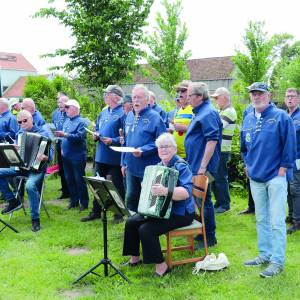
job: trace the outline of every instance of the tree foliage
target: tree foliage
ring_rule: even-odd
[[[67,56],[71,60],[63,66],[66,71],[76,71],[81,81],[89,87],[102,87],[112,83],[119,82],[126,78],[135,67],[136,62],[142,53],[139,47],[143,34],[142,28],[149,13],[153,0],[65,0],[66,6],[65,10],[59,10],[53,6],[48,8],[42,8],[34,15],[37,17],[43,17],[47,18],[52,17],[58,19],[61,24],[71,29],[72,35],[75,39],[75,45],[69,49],[57,49],[54,53],[45,55],[50,57],[61,56]],[[55,0],[50,0],[49,3],[55,2]]]
[[[250,20],[244,38],[244,45],[247,51],[243,52],[237,49],[233,61],[237,67],[236,74],[236,81],[233,88],[235,91],[242,92],[246,97],[246,87],[257,81],[268,81],[275,63],[280,57],[283,48],[293,36],[286,34],[277,34],[269,38],[267,32],[263,31],[264,22],[251,22]]]
[[[186,60],[190,57],[191,53],[190,51],[184,51],[184,45],[188,35],[186,24],[182,24],[180,20],[180,15],[182,10],[181,1],[178,0],[173,3],[169,3],[167,0],[163,0],[162,3],[165,9],[166,18],[159,12],[156,17],[157,26],[155,28],[153,35],[145,39],[151,53],[146,57],[149,64],[155,71],[150,74],[153,80],[160,85],[160,87],[167,91],[170,95],[174,95],[174,88],[182,79],[189,79],[190,75],[186,65]]]

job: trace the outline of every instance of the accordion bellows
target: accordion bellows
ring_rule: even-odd
[[[163,218],[167,219],[170,217],[172,205],[172,201],[171,200],[164,216],[161,216],[161,212],[163,208],[166,201],[167,197],[161,196],[156,196],[152,195],[151,189],[154,184],[161,184],[166,187],[168,187],[173,191],[177,184],[179,173],[177,170],[159,165],[155,165],[151,166],[147,166],[145,169],[142,185],[138,208],[138,213],[143,215],[148,216],[159,218]],[[175,180],[170,180],[171,175]]]

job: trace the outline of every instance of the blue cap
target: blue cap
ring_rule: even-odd
[[[269,91],[269,88],[267,84],[263,82],[256,82],[254,83],[248,87],[247,88],[249,92],[256,91],[260,91],[265,92]]]

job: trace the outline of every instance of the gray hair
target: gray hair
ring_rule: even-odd
[[[193,82],[188,86],[192,88],[192,93],[197,95],[201,95],[203,96],[203,100],[207,100],[209,97],[208,85],[202,82]]]
[[[150,92],[146,86],[142,84],[137,84],[133,87],[132,92],[133,95],[133,91],[136,90],[143,90],[144,92],[145,97],[147,100],[148,102],[150,97]]]
[[[298,92],[297,88],[289,88],[286,90],[286,94],[288,92],[293,92],[297,94],[298,97],[299,95],[299,90]]]
[[[175,140],[172,134],[168,133],[164,133],[162,134],[156,139],[155,143],[157,147],[158,147],[163,144],[171,145],[177,149],[177,145]]]
[[[154,92],[150,91],[149,92],[149,97],[154,97],[152,98],[156,99],[156,96]]]

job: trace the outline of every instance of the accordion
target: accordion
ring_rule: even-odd
[[[22,169],[34,171],[40,171],[45,164],[45,162],[37,160],[37,157],[42,154],[49,156],[49,151],[51,140],[36,133],[24,132],[18,136],[19,154],[23,162],[23,166],[19,166]]]
[[[145,169],[140,197],[139,199],[138,212],[143,215],[152,217],[157,218],[162,218],[167,219],[170,217],[172,205],[172,199],[173,191],[177,184],[179,172],[177,170],[159,165],[154,165],[152,166],[147,166]],[[168,196],[156,196],[152,195],[152,186],[159,183],[168,188]]]

